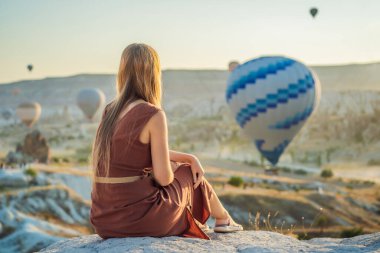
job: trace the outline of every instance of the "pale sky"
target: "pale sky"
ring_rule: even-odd
[[[140,42],[149,44],[157,50],[160,56],[163,69],[225,69],[230,60],[237,60],[241,62],[263,55],[284,55],[298,59],[310,65],[323,65],[372,62],[380,60],[380,0],[186,0],[123,0],[0,0],[0,83],[28,79],[36,79],[55,76],[65,76],[83,73],[116,73],[122,51],[129,43]],[[316,18],[312,19],[308,10],[314,6],[320,8]],[[31,62],[34,66],[33,72],[28,73],[25,66]]]

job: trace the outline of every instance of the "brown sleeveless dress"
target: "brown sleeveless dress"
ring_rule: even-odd
[[[201,224],[205,224],[210,215],[210,206],[209,202],[212,192],[210,184],[204,179],[197,189],[193,190],[193,181],[190,164],[182,163],[174,173],[175,180],[169,185],[163,187],[159,185],[150,177],[143,177],[139,180],[133,182],[108,184],[104,183],[94,183],[91,194],[92,202],[90,214],[90,221],[98,235],[105,239],[113,237],[136,237],[147,236],[160,237],[173,235],[211,240],[196,224],[194,219],[198,220]],[[144,102],[134,106],[120,120],[117,124],[111,143],[110,177],[124,177],[144,175],[143,168],[152,167],[151,150],[150,143],[144,144],[139,139],[141,131],[150,118],[161,109],[149,103]],[[107,106],[103,113],[103,118],[107,110]],[[96,175],[102,177],[106,175]]]

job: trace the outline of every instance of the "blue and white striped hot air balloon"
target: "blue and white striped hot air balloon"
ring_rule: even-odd
[[[229,76],[226,93],[226,99],[228,104],[234,115],[237,122],[243,130],[252,140],[260,152],[272,165],[276,165],[281,155],[287,146],[302,127],[308,118],[318,105],[320,98],[320,84],[315,73],[313,72],[303,64],[293,59],[277,56],[256,58],[236,67]]]

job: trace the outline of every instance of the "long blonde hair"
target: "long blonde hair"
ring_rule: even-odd
[[[102,174],[100,170],[104,168],[104,175],[109,177],[110,167],[110,145],[115,126],[118,118],[123,109],[132,102],[136,100],[141,99],[154,105],[161,108],[161,99],[162,95],[161,86],[161,71],[159,59],[157,52],[151,47],[145,44],[139,44],[135,43],[126,47],[122,52],[116,83],[116,97],[106,108],[108,112],[104,114],[97,131],[96,136],[92,148],[92,159],[93,175],[98,176]]]

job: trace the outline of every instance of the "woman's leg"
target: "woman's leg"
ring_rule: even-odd
[[[207,191],[211,193],[206,195],[211,197],[209,197],[210,211],[210,215],[216,220],[214,224],[219,225],[230,223],[232,225],[236,225],[237,223],[232,219],[227,211],[223,206],[219,199],[210,183],[208,182],[206,178],[203,177],[203,182],[200,184],[202,184],[206,187]],[[179,177],[177,173],[181,173],[181,171],[178,171],[179,166],[180,168],[181,163],[172,162],[174,163],[171,163],[175,176]],[[201,195],[202,193],[200,190],[200,186],[198,186],[198,187],[193,194],[197,196],[193,200],[197,199],[201,199]],[[192,180],[192,176],[190,171],[186,169],[185,168],[186,173],[190,173],[187,175],[191,175],[191,182]],[[196,216],[201,219],[203,219],[199,217],[202,217],[202,213],[197,213]],[[192,202],[194,207],[199,204],[197,202]],[[201,209],[197,206],[194,210],[198,210]]]
[[[223,206],[214,190],[212,186],[207,182],[209,184],[212,191],[211,197],[210,200],[211,216],[216,219],[215,224],[218,225],[227,224],[230,218],[230,224],[233,225],[237,224],[232,218],[227,211]],[[207,181],[205,178],[203,179],[206,181]]]

